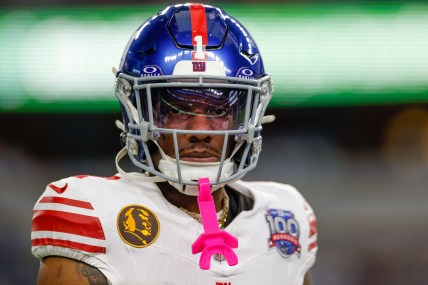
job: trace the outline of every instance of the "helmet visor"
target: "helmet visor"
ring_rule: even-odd
[[[151,98],[154,122],[157,127],[164,128],[181,130],[188,129],[225,130],[236,130],[244,125],[247,101],[248,91],[244,89],[222,88],[157,88],[152,90],[152,98]],[[195,125],[196,120],[203,123],[203,127]]]

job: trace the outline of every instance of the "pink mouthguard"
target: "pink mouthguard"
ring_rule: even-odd
[[[202,252],[200,257],[199,264],[200,268],[207,271],[210,267],[210,261],[213,254],[220,254],[224,256],[229,266],[234,266],[239,262],[236,254],[231,248],[238,248],[238,239],[224,230],[220,230],[219,227],[213,198],[211,194],[211,188],[209,178],[200,178],[198,182],[199,195],[197,199],[204,231],[192,245],[192,253],[195,254]]]

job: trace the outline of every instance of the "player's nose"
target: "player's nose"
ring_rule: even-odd
[[[188,129],[193,130],[202,130],[200,131],[207,130],[213,130],[213,127],[210,121],[210,118],[202,114],[198,115],[195,115],[188,119]],[[196,142],[200,141],[209,142],[213,139],[211,134],[203,133],[198,133],[196,134],[189,134],[187,137],[190,142]]]

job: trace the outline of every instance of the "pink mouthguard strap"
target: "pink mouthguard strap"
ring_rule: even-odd
[[[231,248],[238,248],[238,239],[224,230],[220,230],[219,227],[213,198],[211,194],[211,188],[209,178],[202,178],[198,180],[199,194],[197,199],[204,231],[192,245],[192,253],[195,254],[202,252],[199,262],[200,269],[207,270],[210,268],[210,262],[212,255],[217,254],[223,255],[230,266],[235,266],[238,262],[237,256]]]

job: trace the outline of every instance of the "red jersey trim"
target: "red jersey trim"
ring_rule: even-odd
[[[83,236],[92,238],[105,240],[104,233],[99,219],[95,217],[72,213],[52,210],[35,210],[33,216],[32,231],[46,231],[61,232]]]
[[[317,234],[317,219],[314,213],[311,213],[308,217],[309,224],[310,226],[310,230],[309,237],[311,237]]]
[[[91,203],[78,200],[60,197],[50,196],[46,196],[48,197],[44,197],[38,202],[41,203],[56,203],[73,206],[76,207],[83,208],[87,209],[94,210],[91,204]]]
[[[59,194],[61,194],[65,192],[68,186],[68,183],[66,183],[63,187],[59,187],[53,184],[49,184],[48,186]]]
[[[319,246],[318,245],[317,241],[315,241],[311,243],[308,245],[308,251],[310,251],[315,248]]]
[[[88,177],[92,177],[101,178],[108,180],[117,180],[121,179],[121,177],[116,175],[108,177],[92,176],[93,175],[82,174],[84,175],[80,175],[72,176],[79,179],[83,179]]]
[[[102,247],[84,244],[67,240],[54,239],[50,238],[38,238],[32,240],[32,246],[49,246],[47,245],[64,247],[72,249],[80,250],[93,253],[106,253],[106,248]]]

